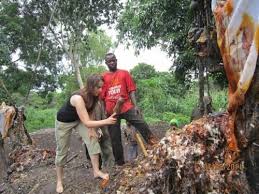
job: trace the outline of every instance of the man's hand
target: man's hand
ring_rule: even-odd
[[[116,103],[115,108],[114,106],[113,112],[117,114],[120,114],[122,106],[125,101],[125,99],[121,97],[120,96]]]
[[[98,136],[94,128],[89,128],[88,131],[88,135],[89,139],[94,138],[98,138]]]

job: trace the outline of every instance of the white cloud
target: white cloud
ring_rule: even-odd
[[[124,69],[129,70],[131,69],[139,63],[145,63],[151,65],[153,65],[156,70],[159,71],[168,71],[172,65],[172,60],[168,57],[166,53],[161,50],[158,46],[154,47],[149,50],[147,49],[141,50],[139,55],[137,56],[134,54],[135,52],[134,48],[130,46],[129,48],[126,48],[126,46],[122,44],[119,44],[117,48],[114,51],[115,54],[118,60],[118,68],[120,69]],[[102,26],[102,28],[107,34],[107,35],[111,37],[114,42],[117,41],[116,38],[117,32],[114,30],[115,28],[110,29],[105,26]]]
[[[139,63],[145,63],[151,65],[153,65],[157,71],[168,71],[172,64],[172,61],[167,57],[166,53],[162,52],[158,47],[155,47],[149,50],[141,50],[139,55],[137,57],[134,53],[134,49],[131,47],[126,49],[124,45],[119,45],[115,50],[115,54],[118,60],[118,68],[129,70],[131,69]]]

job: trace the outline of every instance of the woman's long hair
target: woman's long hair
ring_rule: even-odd
[[[97,74],[94,74],[87,77],[86,84],[84,88],[79,90],[79,94],[83,97],[84,101],[85,102],[87,111],[90,113],[93,111],[98,101],[99,97],[100,96],[95,96],[94,93],[95,88],[99,86],[97,85],[101,82],[99,81],[103,81],[102,76],[101,76]]]

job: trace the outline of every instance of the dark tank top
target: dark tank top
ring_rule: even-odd
[[[79,95],[83,97],[78,90],[77,92],[75,92],[70,96],[68,100],[64,105],[58,112],[57,115],[57,119],[58,121],[67,123],[76,121],[80,120],[79,116],[78,115],[75,107],[71,105],[70,100],[73,95]],[[97,102],[98,102],[98,96],[95,102],[94,102],[92,106],[88,108],[86,107],[87,110],[90,115],[93,111],[95,107]]]
[[[70,98],[74,95],[76,95],[74,94],[72,95],[71,95],[67,102],[64,105],[58,112],[57,115],[57,119],[58,121],[67,123],[77,121],[79,120],[79,116],[78,115],[75,107],[71,105],[70,100]]]

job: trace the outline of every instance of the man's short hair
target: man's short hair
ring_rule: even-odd
[[[116,57],[114,53],[108,53],[105,55],[105,59],[107,56],[115,56]]]

